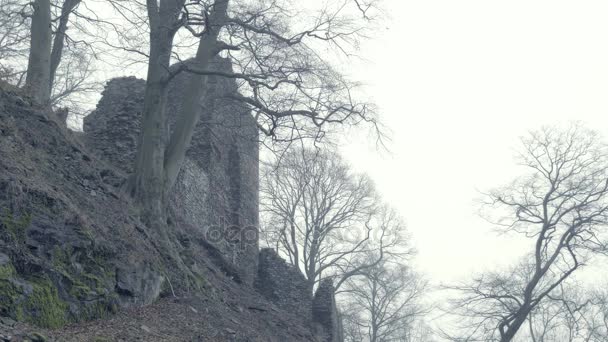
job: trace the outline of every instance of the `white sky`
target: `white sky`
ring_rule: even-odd
[[[376,38],[362,47],[361,53],[366,60],[354,65],[349,72],[368,84],[368,93],[379,106],[383,122],[392,129],[393,137],[389,153],[379,154],[371,142],[353,139],[342,149],[348,160],[358,169],[370,174],[386,200],[399,210],[406,220],[418,250],[417,265],[435,283],[467,278],[474,272],[500,264],[507,264],[523,252],[519,239],[496,235],[489,224],[478,217],[474,200],[480,196],[478,191],[502,185],[517,175],[513,157],[520,136],[542,125],[579,120],[606,134],[608,127],[608,1],[546,1],[436,0],[414,1],[385,0],[384,6],[392,17]]]
[[[512,156],[520,136],[542,125],[580,120],[608,135],[608,1],[518,0],[505,1],[487,0],[381,0],[390,18],[383,22],[375,37],[362,46],[360,53],[364,60],[347,62],[347,70],[354,78],[367,84],[368,94],[379,107],[382,120],[392,131],[392,141],[389,145],[390,152],[379,153],[374,144],[364,137],[353,137],[342,149],[345,156],[356,168],[371,175],[385,199],[402,213],[418,251],[417,264],[433,283],[448,282],[469,277],[474,272],[508,263],[526,250],[518,237],[497,236],[492,230],[492,226],[478,217],[476,201],[481,191],[502,185],[518,174]],[[138,71],[141,77],[146,69],[141,67]]]

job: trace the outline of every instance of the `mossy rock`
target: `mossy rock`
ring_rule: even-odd
[[[0,312],[7,314],[17,320],[31,323],[41,327],[50,328],[55,328],[63,326],[67,322],[68,306],[66,302],[59,298],[57,289],[50,280],[43,278],[27,281],[21,281],[17,278],[0,279]]]
[[[0,264],[0,280],[7,280],[15,276],[16,272],[14,267],[11,262],[4,264]]]
[[[0,231],[2,231],[4,239],[8,242],[14,243],[18,245],[22,245],[25,243],[27,236],[27,231],[31,224],[32,218],[30,214],[24,214],[19,217],[17,217],[11,212],[6,208],[0,215]]]
[[[113,290],[115,278],[115,272],[113,267],[104,262],[104,259],[93,253],[68,246],[64,247],[56,246],[52,251],[53,278],[62,290],[62,294],[66,295],[70,303],[70,321],[80,321],[106,317],[117,311],[118,296]]]
[[[17,305],[22,299],[23,294],[20,288],[16,285],[9,279],[0,279],[0,314],[4,315],[13,316],[18,320],[22,319],[23,309]]]
[[[68,306],[66,302],[59,298],[57,288],[47,279],[43,279],[32,283],[33,287],[33,293],[29,296],[24,305],[25,320],[30,322],[40,327],[53,328],[61,327],[67,323]]]

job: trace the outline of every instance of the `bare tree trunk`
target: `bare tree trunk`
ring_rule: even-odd
[[[526,320],[531,309],[523,309],[518,315],[512,323],[507,329],[501,337],[501,342],[510,342],[515,336],[515,335]]]
[[[370,310],[371,318],[371,327],[370,342],[377,342],[378,326],[377,318],[378,310],[376,306],[376,297],[378,293],[377,288],[377,282],[374,278],[372,281],[371,296]]]
[[[308,265],[305,266],[308,285],[309,290],[312,295],[314,286],[319,275],[317,269],[317,264],[318,260],[321,256],[319,254],[320,243],[319,241],[320,237],[319,228],[315,226],[311,243]]]
[[[180,116],[170,140],[166,152],[165,166],[167,183],[166,186],[168,192],[171,189],[176,180],[184,160],[187,149],[191,142],[194,130],[201,115],[202,98],[207,94],[207,75],[199,75],[201,76],[191,77],[190,83],[186,90],[185,96],[186,102],[181,108]],[[218,0],[211,15],[209,16],[206,31],[202,35],[200,39],[196,56],[192,65],[193,72],[200,71],[206,71],[212,59],[221,49],[217,40],[219,32],[227,19],[228,0]]]
[[[142,126],[138,150],[132,179],[130,185],[132,194],[140,206],[142,218],[146,224],[158,230],[162,237],[166,237],[166,231],[162,228],[166,222],[165,212],[166,182],[164,167],[164,160],[167,135],[166,105],[167,99],[167,83],[174,32],[171,19],[176,18],[184,2],[168,5],[163,0],[159,11],[156,0],[149,0],[147,4],[150,21],[150,51],[142,120]]]
[[[133,183],[133,195],[140,205],[142,210],[142,216],[147,224],[154,225],[163,224],[165,220],[165,189],[164,156],[167,131],[165,109],[167,98],[167,87],[164,83],[163,76],[167,69],[170,61],[171,43],[166,41],[158,42],[152,43],[150,57],[157,61],[149,64],[148,76],[146,86],[142,123],[142,128],[135,168]]]
[[[51,29],[51,7],[50,0],[35,0],[34,5],[34,12],[32,17],[31,32],[30,50],[26,80],[26,87],[36,101],[40,103],[47,103],[50,97],[50,72],[51,50],[51,42],[52,38]]]
[[[71,13],[80,2],[82,0],[65,0],[62,7],[58,26],[54,37],[50,59],[49,90],[52,90],[56,71],[61,61],[64,44],[66,35],[68,20]]]

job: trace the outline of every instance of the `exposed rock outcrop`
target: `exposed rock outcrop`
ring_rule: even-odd
[[[32,105],[27,96],[17,91],[4,90],[0,86],[0,251],[3,255],[0,267],[0,315],[6,315],[42,326],[59,326],[68,321],[77,321],[103,316],[122,305],[149,303],[158,297],[159,288],[166,288],[165,279],[174,267],[162,260],[154,244],[145,234],[146,228],[131,214],[129,201],[123,198],[116,186],[124,180],[114,169],[87,151],[67,129],[53,120],[46,110]],[[136,275],[141,279],[130,281],[130,291],[117,291],[117,277],[119,273]],[[144,278],[156,280],[153,291],[141,286]]]

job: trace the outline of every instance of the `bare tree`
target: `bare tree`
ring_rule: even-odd
[[[490,218],[506,231],[519,233],[534,241],[532,252],[518,265],[505,273],[496,272],[483,274],[475,279],[472,284],[448,287],[462,293],[463,297],[456,301],[455,310],[472,319],[465,335],[468,341],[494,339],[505,342],[512,340],[534,310],[595,253],[605,253],[605,229],[608,222],[608,168],[606,147],[596,132],[585,129],[578,125],[572,125],[564,130],[549,127],[532,133],[522,140],[523,150],[519,157],[520,163],[529,172],[509,186],[490,193],[485,204],[499,214],[499,219]]]
[[[0,0],[0,75],[1,79],[20,86],[24,76],[24,72],[19,67],[15,61],[27,58],[29,46],[28,47],[29,33],[29,16],[25,14],[26,8],[24,4],[18,0]]]
[[[94,20],[77,10],[80,0],[30,2],[19,0],[3,0],[0,4],[0,57],[1,79],[20,87],[24,85],[39,103],[56,107],[70,107],[71,112],[78,112],[86,105],[88,93],[100,91],[99,81],[94,79],[92,63],[95,58],[96,51],[88,41],[87,33],[95,26]],[[77,29],[73,35],[68,35],[68,26],[71,14],[79,18],[87,18],[84,23],[72,22]],[[91,11],[85,8],[84,13]]]
[[[608,340],[608,310],[605,291],[592,290],[580,284],[574,283],[572,284],[561,284],[559,288],[550,295],[547,300],[539,304],[531,313],[528,319],[528,334],[524,337],[534,342],[599,342]],[[523,341],[526,339],[518,339]]]
[[[364,271],[362,275],[350,278],[339,295],[345,300],[347,327],[350,327],[348,335],[352,341],[386,342],[391,341],[424,341],[420,339],[430,337],[417,335],[424,335],[422,331],[416,331],[420,318],[428,311],[423,306],[420,301],[427,284],[416,274],[403,265],[393,264],[384,261]]]
[[[403,244],[403,225],[398,216],[389,208],[379,205],[372,183],[367,176],[353,173],[336,152],[311,149],[297,149],[287,153],[277,163],[265,165],[262,171],[261,205],[265,223],[262,231],[269,245],[277,247],[280,253],[285,254],[290,263],[303,272],[309,282],[311,290],[322,275],[336,277],[335,287],[339,288],[350,277],[356,275],[373,266],[389,255],[406,252],[406,248],[398,252],[395,247]],[[371,251],[377,251],[373,258],[368,256]]]
[[[146,2],[150,32],[149,64],[143,114],[142,132],[133,176],[129,185],[130,191],[140,204],[143,218],[163,230],[165,199],[178,174],[195,127],[203,110],[201,103],[209,95],[207,77],[211,75],[236,79],[240,91],[225,96],[252,109],[261,132],[278,140],[307,137],[322,138],[322,128],[329,124],[369,122],[375,125],[374,113],[368,104],[356,101],[354,90],[357,85],[333,70],[318,51],[326,46],[338,47],[347,52],[360,36],[368,19],[362,14],[370,7],[352,2],[324,2],[317,13],[296,13],[297,4],[286,1],[236,1],[222,0],[194,2],[161,0]],[[175,127],[170,137],[166,136],[166,108],[167,82],[180,72],[188,72],[196,75],[185,90],[187,102],[181,107]],[[169,65],[173,52],[173,41],[178,31],[190,33],[197,41],[197,50],[193,60],[171,71]],[[212,68],[211,59],[221,53],[231,60],[235,70],[227,73]]]
[[[33,6],[34,10],[31,20],[30,46],[26,80],[26,87],[34,99],[41,103],[46,102],[50,97],[50,75],[52,35],[51,30],[51,0],[35,0]]]
[[[31,16],[30,45],[26,79],[25,85],[28,90],[37,101],[47,105],[50,101],[56,71],[61,61],[68,24],[69,17],[73,10],[80,2],[80,0],[64,0],[61,6],[61,13],[56,19],[58,25],[53,26],[52,9],[52,4],[51,0],[35,0],[32,5],[33,11]]]

